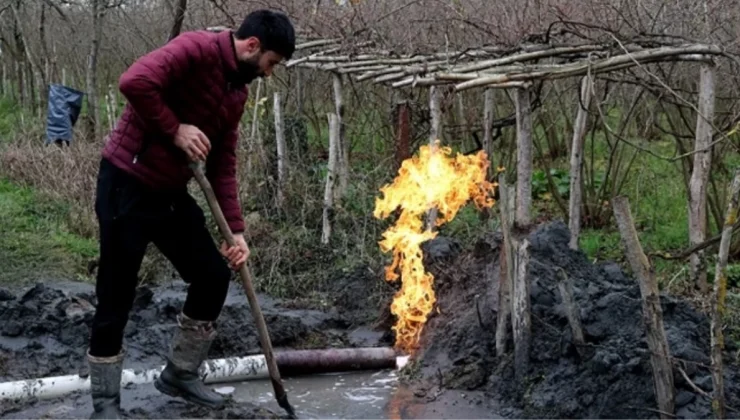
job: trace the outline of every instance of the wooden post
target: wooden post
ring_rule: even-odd
[[[441,91],[435,86],[430,87],[430,114],[431,120],[429,141],[429,145],[433,146],[438,139],[441,143],[441,123],[442,119],[441,104]],[[433,208],[428,212],[426,229],[430,231],[435,228],[437,217],[437,209]]]
[[[569,247],[574,250],[579,249],[579,239],[581,224],[581,215],[582,197],[581,180],[583,160],[583,149],[588,111],[592,94],[592,82],[588,76],[581,79],[580,98],[575,124],[574,123],[570,162],[570,171],[569,228],[571,236],[569,243]]]
[[[349,145],[345,130],[345,125],[344,118],[345,110],[342,92],[342,81],[340,73],[333,73],[333,85],[336,113],[339,123],[339,151],[337,159],[339,187],[334,191],[338,198],[344,195],[347,190],[349,178]]]
[[[338,150],[340,145],[339,136],[340,131],[339,124],[339,117],[333,113],[328,113],[329,127],[329,157],[327,174],[324,197],[324,202],[322,220],[322,233],[321,244],[328,244],[331,233],[331,214],[333,210],[334,188],[336,174],[338,155]]]
[[[517,147],[517,184],[516,207],[516,224],[520,227],[528,226],[531,222],[530,210],[532,201],[531,196],[531,185],[533,161],[532,120],[530,98],[528,89],[516,89],[516,93],[515,97],[516,107]]]
[[[488,157],[490,164],[488,174],[489,177],[493,177],[496,172],[495,163],[494,163],[492,146],[493,136],[493,122],[495,117],[494,112],[495,103],[494,102],[494,89],[489,88],[485,90],[484,97],[484,111],[483,122],[484,126],[483,143],[483,148]]]
[[[463,146],[467,142],[471,142],[472,138],[469,125],[467,121],[466,114],[464,97],[464,93],[462,91],[456,95],[457,97],[458,124],[462,127],[462,136],[463,140],[461,143]]]
[[[284,189],[287,178],[288,167],[287,156],[287,147],[284,132],[284,127],[281,108],[281,100],[279,92],[274,92],[274,114],[275,132],[277,148],[278,180],[278,191],[277,193],[278,207],[281,207],[284,200]]]
[[[111,108],[112,114],[113,119],[112,126],[115,127],[115,123],[118,117],[118,100],[116,90],[111,83],[108,86],[108,95]]]
[[[515,208],[515,187],[506,184],[505,175],[501,174],[499,178],[499,184],[501,225],[503,236],[502,252],[500,254],[499,298],[498,302],[497,325],[495,339],[497,356],[501,356],[505,353],[508,333],[512,326],[510,322],[511,310],[511,294],[515,273],[515,252],[514,239],[512,235],[513,219]]]
[[[724,391],[722,354],[724,347],[724,339],[722,327],[725,310],[725,301],[727,290],[727,265],[732,236],[733,227],[738,218],[738,210],[740,195],[740,169],[737,169],[729,193],[729,201],[722,231],[717,263],[715,272],[714,291],[711,301],[712,316],[711,321],[711,352],[712,374],[714,392],[713,397],[713,408],[718,419],[726,419],[725,396]]]
[[[105,96],[106,100],[105,101],[107,116],[108,124],[108,128],[111,132],[112,131],[114,127],[114,119],[112,106],[112,100],[110,96],[111,92],[110,93],[110,89],[107,94]]]
[[[441,121],[442,117],[441,106],[441,92],[436,86],[432,86],[429,93],[430,99],[430,130],[429,141],[430,145],[439,139],[441,142]]]
[[[655,393],[660,411],[666,414],[661,414],[661,418],[673,418],[675,405],[675,394],[674,381],[669,349],[665,333],[658,285],[654,275],[654,269],[644,252],[638,238],[632,217],[629,203],[627,198],[622,195],[613,199],[613,208],[627,258],[638,281],[643,301],[643,319],[646,331],[646,336],[651,356],[651,364],[653,373]]]
[[[515,270],[516,268],[516,277],[513,284],[513,295],[512,316],[514,344],[514,363],[517,380],[521,383],[524,379],[529,367],[529,363],[531,336],[530,291],[528,271],[530,256],[529,248],[530,244],[528,237],[525,236],[515,241],[516,251]]]
[[[247,175],[253,173],[255,154],[264,164],[264,149],[261,140],[259,128],[259,111],[262,92],[262,80],[260,77],[257,82],[256,92],[254,98],[254,106],[250,131],[250,135],[248,143],[248,150],[246,166]]]
[[[712,123],[714,119],[715,91],[715,65],[703,64],[700,71],[698,115],[695,133],[695,153],[693,159],[693,167],[689,187],[690,191],[689,206],[689,237],[691,246],[698,245],[706,240],[707,218],[707,188],[711,163]],[[696,286],[704,293],[708,291],[705,255],[703,250],[691,255],[690,260],[690,269],[691,277]]]
[[[574,343],[579,354],[582,354],[583,346],[585,342],[580,315],[580,310],[573,296],[573,287],[572,280],[562,268],[560,271],[560,278],[558,283],[558,287],[563,303],[572,333]]]
[[[514,243],[516,254],[515,266],[516,276],[513,283],[512,296],[512,314],[515,360],[515,369],[517,378],[521,383],[529,367],[529,362],[531,335],[530,290],[528,274],[529,258],[529,242],[526,233],[531,222],[530,212],[531,202],[532,156],[532,132],[531,107],[528,89],[517,89],[515,97],[517,136],[517,173],[515,218],[514,225],[518,233]]]
[[[402,162],[410,157],[410,115],[408,101],[403,101],[396,104],[397,127],[396,132],[396,142],[395,157],[396,167],[400,168]]]

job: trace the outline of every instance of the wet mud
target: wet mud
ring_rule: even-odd
[[[532,325],[531,365],[522,382],[515,379],[510,338],[506,357],[496,358],[494,344],[501,235],[493,232],[469,250],[452,239],[440,237],[424,245],[426,267],[435,275],[437,305],[422,335],[421,347],[410,366],[399,374],[402,385],[388,392],[375,389],[377,400],[369,410],[386,418],[658,418],[638,286],[617,264],[592,264],[583,253],[568,249],[568,229],[563,223],[545,224],[530,234]],[[50,282],[22,290],[0,290],[0,381],[6,381],[86,372],[85,353],[95,303],[93,286],[87,284]],[[310,305],[259,297],[275,349],[365,346],[388,346],[393,344],[388,295],[384,303],[368,298],[376,293],[382,274],[362,266],[331,280],[323,310],[310,309]],[[154,288],[140,287],[125,335],[127,353],[124,368],[152,368],[163,364],[186,289],[181,281]],[[286,415],[274,405],[265,384],[253,385],[247,382],[238,385],[225,410],[211,411],[162,395],[150,384],[129,387],[122,392],[122,405],[128,418],[277,418]],[[709,319],[682,299],[663,295],[662,300],[665,327],[673,357],[695,385],[710,393]],[[262,353],[243,291],[234,283],[218,323],[219,334],[208,357],[215,358]],[[76,393],[65,398],[0,405],[0,418],[87,418],[91,410],[89,393]],[[290,383],[292,395],[303,396],[311,417],[373,416],[373,412],[345,407],[343,411],[321,411],[336,393],[337,404],[344,404],[336,391],[322,391],[321,383],[308,378]],[[575,349],[557,286],[563,273],[572,279],[585,333],[586,347]],[[682,418],[712,418],[710,401],[692,388],[675,370],[677,417]],[[731,355],[738,350],[728,341],[725,382],[728,406],[740,407],[740,373]],[[313,401],[325,392],[327,401]]]
[[[438,307],[422,335],[421,351],[416,355],[418,366],[414,382],[424,386],[427,393],[447,389],[480,391],[506,408],[497,413],[507,417],[546,418],[658,418],[648,348],[642,321],[641,300],[638,284],[615,264],[591,264],[582,252],[572,251],[568,248],[569,231],[562,222],[541,226],[529,235],[531,255],[529,274],[531,279],[532,329],[531,366],[521,383],[515,380],[510,337],[506,357],[496,358],[494,341],[497,311],[501,234],[491,234],[470,252],[441,252],[427,264],[436,277]],[[711,392],[709,319],[678,298],[662,295],[661,300],[666,331],[672,355],[694,383],[705,391]],[[557,286],[559,276],[564,274],[573,279],[575,299],[580,308],[586,343],[580,355],[572,343],[570,330]],[[676,413],[678,418],[712,418],[711,401],[694,391],[676,369],[674,376],[677,390]],[[740,407],[740,374],[730,355],[736,350],[728,341],[725,382],[729,406]]]
[[[19,291],[0,290],[0,382],[88,372],[85,356],[96,301],[92,285],[73,282],[48,282]],[[260,302],[275,350],[332,346],[379,346],[382,334],[356,324],[366,308],[355,304],[349,316],[344,316],[341,305],[328,312],[309,309],[286,308],[285,302],[260,295]],[[140,287],[125,332],[126,356],[123,369],[153,368],[165,364],[170,340],[176,326],[176,316],[183,304],[187,286],[180,281],[154,288]],[[279,418],[285,412],[262,408],[247,402],[232,403],[217,412],[206,410],[160,394],[151,384],[130,387],[122,391],[122,406],[128,416],[134,418]],[[217,324],[218,334],[209,354],[209,359],[262,353],[245,294],[235,282],[230,289],[228,298]],[[86,418],[92,409],[89,394],[68,396],[62,399],[12,403],[5,400],[0,408],[0,418]]]

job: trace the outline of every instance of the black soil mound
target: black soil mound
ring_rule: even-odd
[[[0,382],[80,373],[86,371],[87,366],[85,357],[96,301],[93,286],[79,283],[56,284],[52,285],[39,284],[15,295],[7,291],[0,292]],[[157,288],[140,287],[125,333],[126,356],[124,369],[153,368],[165,364],[171,338],[176,326],[176,317],[185,301],[186,285],[179,282]],[[337,327],[349,322],[334,315],[310,309],[285,309],[280,302],[266,297],[260,297],[260,303],[275,349],[305,348],[307,343],[319,343],[323,347],[321,340],[326,334],[341,335]],[[237,284],[233,284],[217,325],[218,335],[209,354],[209,359],[262,353],[251,313],[244,293]],[[273,418],[276,414],[248,405],[231,406],[217,413],[203,412],[199,408],[174,402],[163,403],[169,399],[152,390],[131,391],[131,396],[124,395],[123,406],[133,418]],[[12,412],[17,416],[39,417],[61,401],[43,402],[37,404],[1,404],[0,418]],[[76,416],[92,407],[88,395],[64,400],[68,411],[52,413],[52,417]]]
[[[558,222],[543,226],[531,234],[531,261],[530,266],[533,339],[530,370],[521,384],[515,380],[510,339],[508,356],[498,359],[495,355],[494,340],[495,336],[501,236],[496,234],[479,243],[474,251],[449,257],[447,262],[433,261],[429,266],[436,279],[439,312],[431,318],[422,337],[422,351],[418,354],[423,382],[431,386],[452,389],[482,390],[505,406],[515,408],[517,416],[547,418],[658,418],[641,307],[639,288],[635,280],[626,276],[617,264],[592,265],[582,253],[568,249],[569,232],[564,224]],[[703,390],[711,392],[711,379],[709,369],[709,319],[678,298],[662,295],[662,304],[665,326],[671,352],[692,381]],[[558,279],[563,272],[573,280],[575,298],[580,308],[587,346],[581,357],[572,344],[571,333],[557,287]],[[691,389],[677,369],[674,373],[677,390],[676,407],[678,418],[712,418],[710,400]],[[725,383],[729,406],[739,407],[740,375],[728,356]]]

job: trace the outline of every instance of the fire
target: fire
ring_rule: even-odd
[[[417,348],[419,337],[436,300],[433,285],[434,277],[424,269],[421,244],[437,236],[437,232],[424,229],[424,215],[435,207],[438,211],[436,227],[451,221],[465,204],[472,200],[478,209],[494,205],[493,191],[496,184],[486,181],[486,174],[490,163],[485,152],[481,151],[474,155],[457,155],[452,157],[450,147],[440,147],[438,141],[432,146],[422,146],[418,155],[404,161],[393,183],[382,187],[383,198],[377,198],[374,214],[376,218],[386,218],[397,209],[401,209],[397,222],[384,232],[380,247],[383,252],[392,251],[394,261],[385,269],[385,280],[391,282],[401,279],[402,286],[395,296],[390,311],[398,318],[393,328],[396,335],[395,348],[411,355]]]

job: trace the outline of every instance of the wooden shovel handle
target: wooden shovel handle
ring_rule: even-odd
[[[246,261],[241,267],[239,272],[245,292],[247,296],[251,311],[256,324],[260,341],[277,401],[291,416],[295,415],[291,406],[287,401],[287,397],[273,353],[273,348],[266,324],[253,287],[253,277]],[[220,231],[229,246],[235,246],[234,237],[219,205],[211,185],[205,176],[201,163],[190,164],[196,180],[203,192]]]

